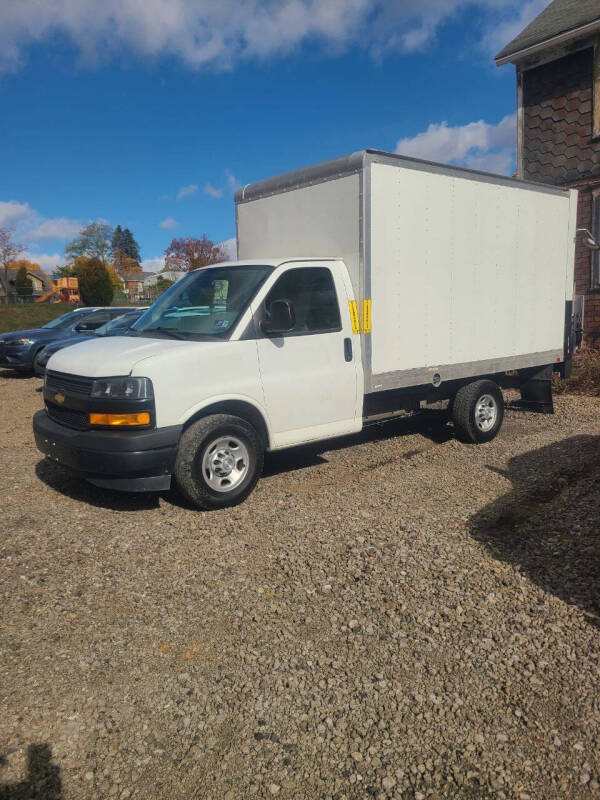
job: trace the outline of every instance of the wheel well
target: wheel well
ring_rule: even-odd
[[[230,414],[244,419],[252,425],[260,436],[265,448],[269,447],[269,437],[266,423],[260,411],[251,404],[243,401],[235,400],[227,400],[218,402],[203,408],[191,417],[184,423],[183,430],[185,430],[197,420],[213,414]]]

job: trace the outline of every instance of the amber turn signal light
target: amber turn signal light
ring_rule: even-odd
[[[150,414],[147,412],[142,412],[138,413],[123,413],[119,414],[99,413],[90,413],[89,418],[90,425],[103,426],[113,426],[117,427],[137,426],[141,426],[150,424]]]

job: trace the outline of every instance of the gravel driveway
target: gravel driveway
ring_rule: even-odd
[[[119,495],[96,489],[42,460],[33,443],[30,417],[42,404],[38,381],[0,373],[2,537],[0,541],[0,799],[140,798],[146,800],[269,798],[581,798],[600,797],[600,398],[559,396],[554,418],[509,410],[502,434],[491,444],[474,448],[456,442],[437,416],[390,424],[324,449],[305,449],[270,457],[257,491],[237,509],[203,514],[186,507],[175,495]]]

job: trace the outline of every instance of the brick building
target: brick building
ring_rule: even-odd
[[[517,141],[517,169],[519,177],[579,189],[578,228],[588,228],[600,243],[600,0],[554,0],[543,12],[496,56],[496,65],[515,64],[517,75],[518,134]],[[600,251],[592,251],[585,244],[585,236],[580,233],[577,238],[575,276],[575,314],[582,319],[585,344],[600,348]]]

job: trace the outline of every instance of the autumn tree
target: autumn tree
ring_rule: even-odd
[[[15,289],[18,297],[30,297],[33,293],[33,283],[27,272],[27,268],[22,264],[18,269],[15,281]]]
[[[141,267],[138,261],[132,258],[119,248],[118,248],[112,252],[112,263],[115,270],[121,274],[132,272],[142,273]]]
[[[103,222],[92,222],[82,228],[79,234],[69,243],[65,249],[66,257],[73,260],[79,257],[94,258],[100,260],[103,265],[111,248],[111,242],[112,230],[111,226]]]
[[[105,266],[99,258],[90,258],[86,263],[81,266],[78,272],[79,290],[82,301],[87,306],[105,306],[110,305],[114,295],[114,288],[110,278],[109,273]]]
[[[25,249],[22,245],[16,243],[14,237],[14,233],[11,229],[0,227],[0,265],[4,271],[4,284],[5,294],[4,301],[7,305],[9,301],[9,294],[8,271],[9,267]]]
[[[225,261],[228,257],[226,252],[220,245],[216,245],[204,234],[201,239],[191,238],[174,238],[169,246],[165,251],[165,271],[192,271],[201,267]]]

